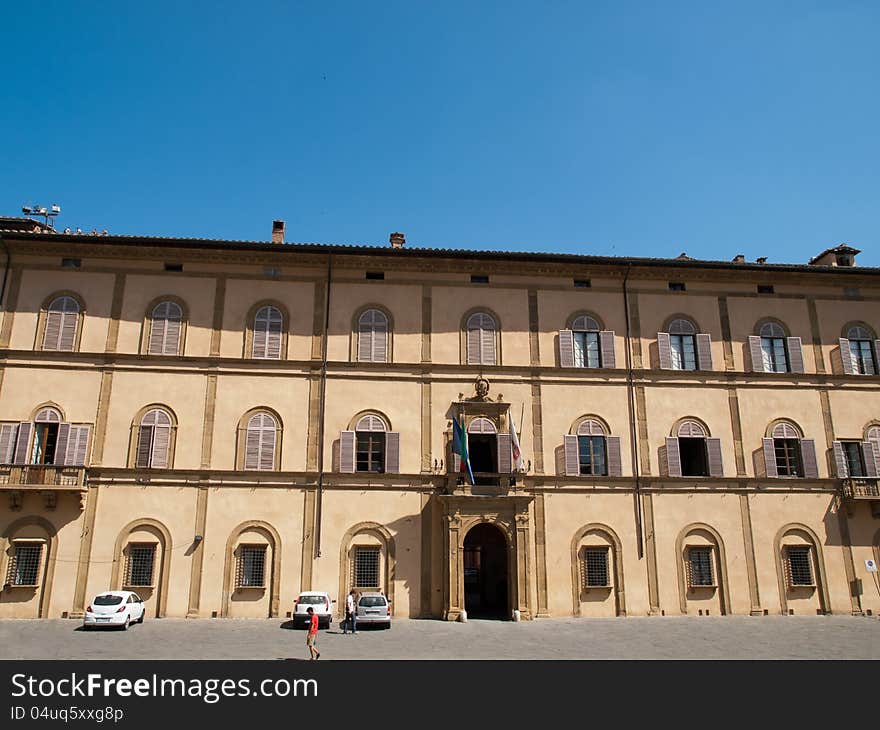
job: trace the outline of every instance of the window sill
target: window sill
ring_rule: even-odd
[[[689,585],[689,590],[693,590],[708,589],[713,590],[718,588],[718,584],[704,584],[700,585]]]
[[[814,584],[795,584],[787,586],[789,590],[806,589],[816,589],[818,585]]]
[[[147,589],[154,589],[156,588],[155,584],[123,584],[122,590]]]
[[[583,586],[583,590],[607,590],[612,588],[613,586],[609,584],[604,585],[593,585]]]
[[[39,584],[7,584],[2,587],[5,589],[25,588],[32,589],[39,588]]]
[[[236,586],[235,590],[258,590],[262,591],[266,590],[266,585],[261,585],[259,586]]]

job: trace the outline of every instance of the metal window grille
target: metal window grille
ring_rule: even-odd
[[[14,550],[8,565],[6,584],[14,586],[36,586],[39,582],[39,576],[43,544],[19,544],[14,546]]]
[[[128,545],[126,569],[125,575],[126,579],[125,585],[133,587],[148,587],[153,585],[153,577],[156,549],[156,545],[152,543],[145,543],[141,544],[132,544]]]
[[[605,436],[578,436],[579,468],[580,474],[585,475],[607,475],[606,457],[605,448]]]
[[[379,573],[380,559],[380,547],[355,547],[353,566],[352,585],[359,588],[372,588],[379,589],[380,585],[380,577]]]
[[[712,547],[691,547],[688,551],[688,559],[687,563],[688,573],[688,584],[692,587],[709,587],[715,585],[714,577]]]
[[[604,547],[589,547],[584,550],[583,569],[583,587],[587,588],[592,587],[610,587],[608,557],[608,548]]]
[[[265,571],[266,545],[242,545],[239,549],[236,586],[240,588],[245,587],[265,587]]]
[[[385,462],[385,433],[379,432],[359,432],[357,433],[356,462],[356,471],[361,472],[368,472],[383,473]]]
[[[803,470],[801,460],[799,439],[780,439],[778,438],[774,440],[774,447],[776,462],[777,472],[779,476],[803,476]]]
[[[795,587],[800,586],[813,586],[814,584],[810,551],[810,547],[790,546],[786,549],[787,572],[789,581],[789,586]]]

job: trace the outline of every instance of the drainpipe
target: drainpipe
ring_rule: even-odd
[[[328,251],[327,262],[326,291],[325,304],[325,318],[322,339],[322,357],[321,378],[319,402],[319,428],[317,441],[318,455],[318,477],[315,522],[315,541],[314,558],[321,558],[322,499],[323,495],[324,467],[324,441],[325,419],[325,406],[328,352],[328,335],[330,315],[332,260],[332,253]]]
[[[6,287],[8,274],[10,266],[11,256],[5,240],[1,234],[0,236],[0,243],[2,243],[3,249],[6,256],[5,266],[2,283],[0,287],[0,305],[2,305]]]
[[[631,460],[634,478],[634,505],[636,520],[637,550],[639,559],[644,558],[642,508],[640,496],[640,481],[637,440],[637,432],[633,378],[631,346],[631,330],[627,283],[632,264],[628,264],[623,282],[623,292],[625,316],[625,343],[627,389],[630,429]]]

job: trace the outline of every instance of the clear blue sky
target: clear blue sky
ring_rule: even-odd
[[[411,245],[586,253],[731,259],[735,254],[801,263],[825,247],[847,242],[863,250],[859,264],[880,266],[880,2],[810,2],[388,2],[159,2],[137,3],[5,2],[0,9],[3,31],[0,214],[18,214],[22,203],[62,204],[58,227],[107,228],[111,233],[269,239],[272,218],[286,219],[288,240],[347,243],[387,243],[390,231],[404,231]]]

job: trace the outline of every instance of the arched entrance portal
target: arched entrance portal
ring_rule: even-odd
[[[469,617],[505,619],[509,618],[507,541],[502,531],[491,524],[482,523],[473,527],[465,536],[463,557],[465,608]]]

